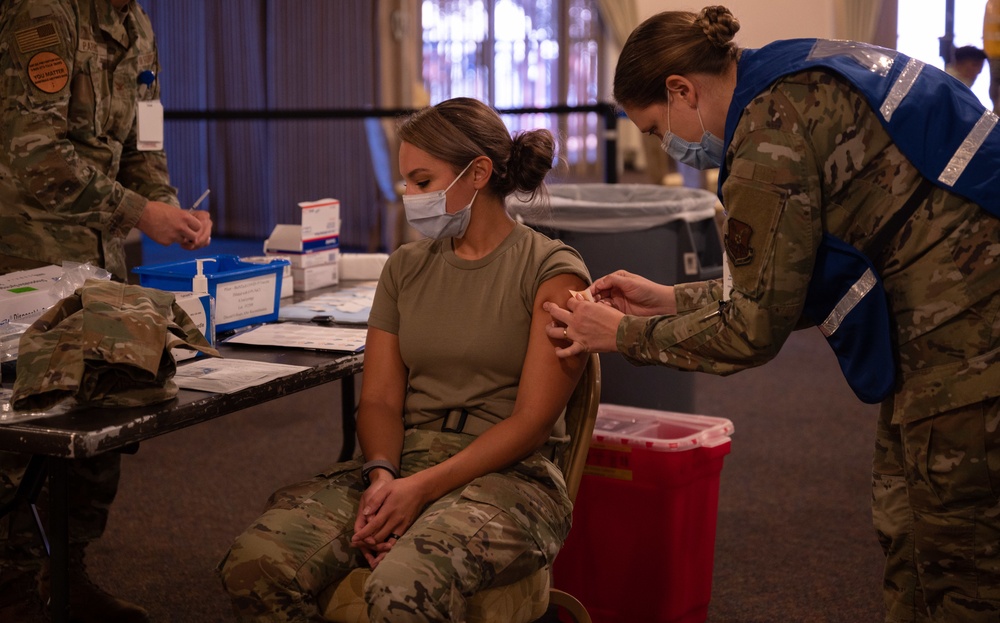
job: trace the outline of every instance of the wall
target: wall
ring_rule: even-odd
[[[759,47],[774,40],[803,37],[834,38],[834,0],[810,0],[806,2],[799,0],[728,0],[723,3],[740,21],[741,29],[736,39],[740,47]],[[674,0],[636,0],[640,21],[662,11],[675,10],[685,10],[696,12],[710,3],[681,2]]]
[[[835,38],[834,4],[839,0],[811,0],[807,2],[800,0],[729,0],[723,4],[740,20],[741,28],[736,37],[736,43],[742,47],[756,48],[775,40],[802,37]],[[658,152],[659,146],[644,143],[657,141],[651,138],[640,135],[634,125],[624,119],[619,122],[619,158],[632,160],[637,169],[648,171],[648,182],[657,183],[665,170],[672,168]],[[635,0],[640,22],[661,11],[682,10],[697,12],[709,3],[702,4],[673,0]],[[608,86],[612,83],[618,49],[612,49],[606,64]]]

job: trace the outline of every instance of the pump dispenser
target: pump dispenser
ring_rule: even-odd
[[[197,268],[196,273],[192,279],[192,292],[200,296],[208,296],[209,302],[207,329],[205,337],[211,345],[215,346],[215,322],[216,316],[215,301],[215,297],[209,294],[208,284],[208,280],[204,273],[204,262],[216,262],[217,260],[213,258],[200,258],[195,260]]]
[[[200,258],[195,260],[197,266],[196,273],[192,281],[192,292],[199,294],[209,294],[208,283],[203,271],[204,262],[216,262],[215,258]]]

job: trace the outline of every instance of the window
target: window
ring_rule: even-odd
[[[423,55],[423,81],[433,103],[460,96],[472,97],[488,102],[498,109],[539,108],[565,104],[571,106],[597,104],[601,27],[595,0],[422,0]],[[568,162],[575,175],[593,174],[596,170],[599,150],[598,132],[602,121],[596,113],[575,113],[563,115],[544,113],[504,114],[504,120],[511,132],[542,127],[563,138],[560,156]]]
[[[897,49],[903,53],[942,69],[945,65],[940,52],[940,38],[945,35],[946,0],[909,0],[905,5],[901,2],[897,23]],[[954,3],[954,46],[959,47],[967,45],[983,48],[983,22],[986,0],[967,0]],[[992,110],[993,106],[988,93],[990,79],[988,67],[976,79],[972,89],[986,107]]]

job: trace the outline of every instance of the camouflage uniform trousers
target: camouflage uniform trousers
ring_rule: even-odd
[[[1000,399],[996,398],[902,424],[892,424],[892,401],[882,404],[877,432],[873,474],[873,518],[886,558],[883,593],[886,602],[886,623],[949,622],[975,623],[1000,621]]]
[[[373,572],[364,589],[371,622],[465,621],[466,598],[482,589],[511,583],[553,562],[570,528],[572,508],[561,473],[552,463],[537,454],[511,468],[484,476],[430,504]],[[238,620],[260,622],[323,621],[315,597],[366,562],[359,551],[349,546],[362,488],[359,460],[335,465],[329,472],[273,493],[266,511],[235,543],[218,567],[226,590],[230,593]],[[409,429],[404,442],[401,471],[404,477],[439,463],[458,452],[475,438],[468,435]]]
[[[68,469],[68,485],[69,531],[71,548],[84,546],[102,535],[107,523],[109,508],[117,492],[120,473],[121,454],[108,453],[91,458],[70,462]],[[36,572],[47,557],[30,509],[25,505],[20,505],[6,517],[0,519],[0,582],[15,578],[25,572]],[[24,474],[30,457],[25,454],[0,451],[0,495],[4,501],[11,499]],[[48,490],[45,486],[38,497],[37,504],[43,525],[47,526]]]

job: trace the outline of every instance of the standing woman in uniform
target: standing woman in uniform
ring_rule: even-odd
[[[779,41],[757,50],[741,49],[732,41],[740,25],[727,8],[713,5],[698,13],[666,12],[649,18],[634,31],[621,52],[614,81],[614,97],[641,131],[661,138],[665,151],[680,161],[701,168],[721,166],[719,195],[727,212],[724,231],[727,270],[723,280],[667,286],[621,271],[598,279],[591,288],[597,303],[572,298],[565,309],[550,304],[549,336],[575,340],[558,355],[619,351],[632,362],[724,374],[763,364],[775,356],[793,329],[816,323],[827,337],[851,386],[862,400],[881,403],[873,471],[873,516],[886,557],[884,593],[888,621],[997,621],[1000,610],[1000,286],[1000,186],[996,181],[1000,151],[997,120],[963,85],[936,69],[894,51],[860,43],[816,40]]]

